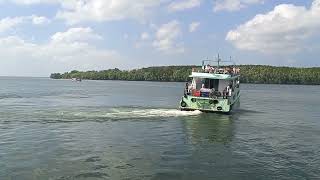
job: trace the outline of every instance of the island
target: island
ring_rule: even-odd
[[[199,68],[199,66],[161,66],[151,67],[129,70],[121,70],[117,68],[113,69],[104,70],[98,71],[80,71],[74,70],[70,72],[60,73],[52,73],[49,78],[56,79],[70,79],[75,78],[91,80],[113,80],[136,81],[150,81],[173,82],[185,82],[189,80],[189,75],[193,68]],[[290,84],[313,85],[320,85],[320,67],[280,67],[264,65],[239,65],[242,83],[263,84]]]

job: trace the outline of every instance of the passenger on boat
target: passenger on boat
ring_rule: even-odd
[[[212,90],[208,88],[205,88],[205,85],[203,83],[202,86],[200,90],[200,92],[209,92],[209,94]]]
[[[232,87],[231,89],[230,87],[228,96],[231,97],[232,93]]]
[[[219,74],[223,74],[224,73],[224,69],[223,68],[219,68],[218,71]]]
[[[205,72],[210,72],[211,68],[211,66],[209,64],[205,66]]]
[[[240,68],[235,68],[235,74],[240,74]]]
[[[231,69],[229,67],[225,67],[224,70],[224,74],[230,74]]]
[[[205,87],[204,83],[203,85],[202,83],[202,88],[200,89],[200,93],[202,97],[209,97],[210,95],[211,92],[212,94],[212,89],[206,88]]]
[[[223,90],[223,97],[224,99],[231,96],[232,91],[232,87],[229,85]]]
[[[228,72],[226,68],[223,69],[223,74],[227,74]]]
[[[210,67],[209,73],[215,73],[215,68],[214,67]]]
[[[240,85],[240,81],[238,79],[236,82],[236,86],[238,89]]]
[[[227,96],[227,86],[223,91],[223,98],[224,100]]]
[[[189,84],[188,81],[185,85],[185,94],[189,95]]]

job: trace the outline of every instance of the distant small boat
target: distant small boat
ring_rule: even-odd
[[[73,78],[70,80],[80,82],[83,80],[80,78]]]
[[[202,62],[202,69],[192,68],[192,74],[188,77],[192,78],[192,82],[186,83],[185,92],[180,102],[180,109],[188,111],[198,110],[208,112],[220,112],[229,113],[233,109],[239,104],[240,94],[240,74],[239,76],[240,69],[235,66],[234,63],[231,65],[221,65],[222,62],[232,62],[230,61],[221,61],[218,55],[218,60],[216,61],[206,60]],[[210,65],[210,62],[214,62],[218,64],[215,66]]]

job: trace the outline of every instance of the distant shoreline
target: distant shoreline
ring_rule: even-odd
[[[151,82],[168,83],[184,83],[187,81],[157,81],[141,80],[110,80],[112,79],[104,80],[87,79],[82,79],[82,81],[111,81],[128,82],[148,82],[153,83]],[[262,85],[287,85],[291,86],[289,85],[296,86],[294,85],[298,86],[302,85],[307,86],[319,86],[320,84],[278,84],[268,83],[270,84],[264,83],[245,83],[240,81],[241,84]],[[51,78],[53,80],[58,80],[56,81],[63,80],[70,80],[71,82],[71,79],[62,79],[64,78],[59,79],[55,79]],[[47,78],[49,77],[45,77],[43,78]]]
[[[168,82],[185,82],[189,80],[189,76],[193,67],[200,67],[198,66],[161,66],[157,67],[152,67],[130,70],[121,70],[116,68],[107,70],[97,71],[88,71],[84,72],[75,70],[70,72],[62,73],[52,73],[49,78],[56,79],[66,79],[79,78],[85,80],[111,80],[134,81]],[[265,84],[310,85],[320,85],[320,67],[301,68],[297,67],[281,67],[261,65],[240,65],[241,82],[251,84]]]

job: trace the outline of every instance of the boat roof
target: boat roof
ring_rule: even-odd
[[[230,74],[225,74],[209,73],[195,72],[191,72],[193,73],[188,77],[194,78],[211,79],[228,80],[235,79],[239,77],[239,75],[235,75],[233,76]]]

